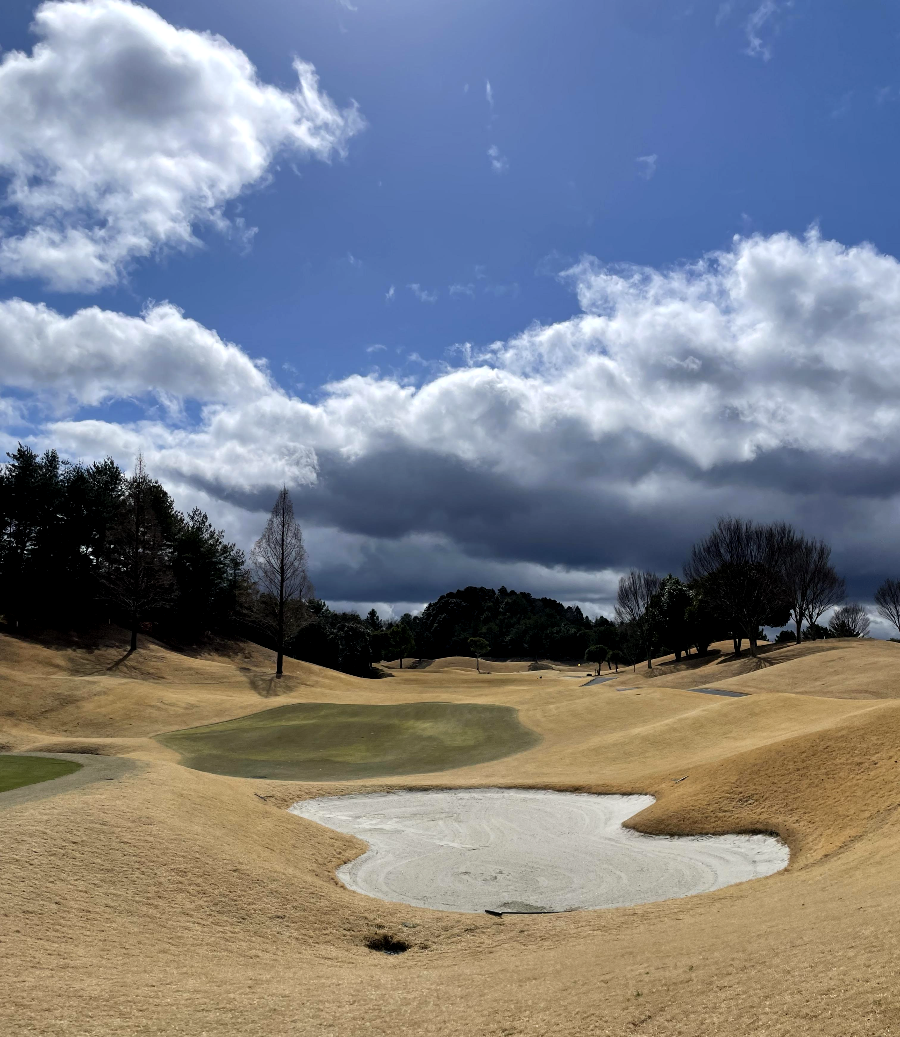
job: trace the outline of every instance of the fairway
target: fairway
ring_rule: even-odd
[[[192,769],[233,776],[287,780],[334,781],[440,771],[501,759],[539,744],[540,737],[520,723],[515,709],[509,706],[439,702],[422,702],[391,705],[308,703],[286,705],[227,722],[168,733],[157,738],[162,744],[181,753],[184,763]]]
[[[74,762],[36,757],[0,755],[0,793],[64,776],[80,769],[80,765]]]
[[[730,657],[726,642],[704,658],[663,659],[588,687],[567,666],[483,675],[451,658],[372,682],[290,659],[272,701],[274,656],[250,644],[228,654],[189,655],[151,644],[121,662],[121,645],[84,651],[0,636],[0,736],[18,752],[85,753],[79,773],[0,796],[0,918],[13,939],[0,942],[0,1032],[47,1037],[86,1037],[207,1033],[208,1037],[391,1037],[398,1033],[436,1037],[627,1037],[887,1037],[900,1034],[895,935],[900,924],[900,753],[899,644],[861,640],[770,647],[757,660]],[[768,843],[777,834],[787,867],[735,876],[720,848]],[[618,795],[640,810],[625,820],[606,811]],[[342,817],[309,819],[329,801]],[[695,687],[742,692],[740,697],[698,694]],[[551,914],[507,914],[537,908],[580,908]],[[598,814],[561,807],[592,801]],[[429,810],[400,813],[423,799]],[[462,883],[478,894],[461,902]],[[499,809],[493,799],[528,805]]]

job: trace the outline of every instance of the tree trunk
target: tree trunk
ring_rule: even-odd
[[[479,659],[476,655],[476,671],[480,673],[480,666]],[[402,659],[401,662],[402,664]]]
[[[742,638],[737,637],[733,637],[734,653],[736,657],[740,656],[741,650],[741,646]]]
[[[280,534],[280,543],[279,604],[277,638],[277,650],[276,679],[281,679],[283,675],[284,612],[285,575],[286,531],[284,517],[284,507],[282,504],[282,510]]]
[[[133,619],[131,627],[130,648],[131,653],[137,651],[138,624],[136,615]]]
[[[757,657],[757,642],[755,637],[748,637],[749,644],[751,657]]]
[[[800,645],[802,638],[802,634],[801,629],[803,616],[799,616],[796,623],[796,643]]]
[[[283,578],[282,579],[282,590],[279,603],[277,634],[277,649],[276,678],[281,680],[283,673],[283,665],[284,619]]]
[[[399,667],[402,671],[403,667],[403,660],[402,653],[399,660]]]

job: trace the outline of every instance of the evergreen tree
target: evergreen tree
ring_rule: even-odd
[[[147,475],[143,460],[139,454],[132,477],[126,480],[117,515],[111,527],[102,563],[102,582],[109,600],[124,618],[131,632],[130,652],[138,648],[138,634],[141,624],[155,615],[173,600],[172,539],[177,520],[172,500],[161,485]]]

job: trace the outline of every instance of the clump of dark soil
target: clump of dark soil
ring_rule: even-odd
[[[366,941],[366,945],[369,949],[391,955],[395,955],[403,953],[410,948],[410,944],[404,940],[395,938],[386,933],[382,933],[372,937]]]

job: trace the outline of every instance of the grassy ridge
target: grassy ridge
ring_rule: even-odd
[[[495,705],[424,702],[389,705],[310,703],[287,705],[227,722],[160,735],[158,741],[182,754],[184,764],[194,769],[241,777],[263,777],[284,780],[348,780],[370,777],[440,771],[500,759],[538,744],[540,737],[520,723],[515,708]]]
[[[0,793],[21,787],[61,777],[79,770],[81,765],[75,762],[37,757],[0,755]]]

